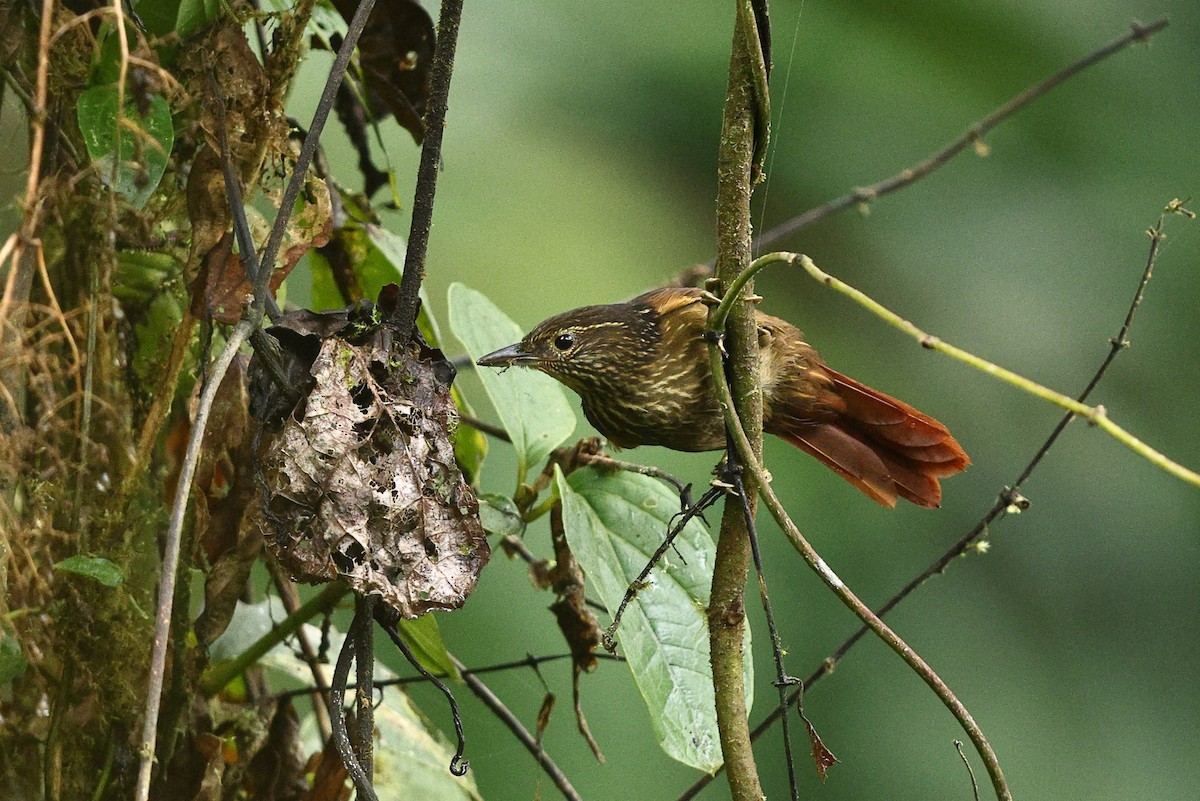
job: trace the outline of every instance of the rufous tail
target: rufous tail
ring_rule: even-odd
[[[968,456],[943,424],[903,402],[868,387],[831,369],[824,367],[833,381],[834,390],[844,404],[844,411],[836,420],[828,422],[801,422],[783,414],[773,419],[768,430],[817,458],[878,503],[893,508],[899,496],[923,507],[939,507],[941,498],[939,479],[963,471],[970,463]]]

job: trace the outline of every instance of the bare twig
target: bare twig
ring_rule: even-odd
[[[322,665],[316,650],[302,627],[296,627],[295,636],[303,660],[308,666],[313,678],[314,685],[309,693],[313,696],[313,708],[323,744],[331,735],[329,707],[329,686],[322,669]],[[289,617],[293,615],[302,607],[296,586],[283,571],[275,559],[267,559],[266,563],[278,595]]]
[[[469,762],[463,759],[465,748],[465,735],[457,701],[449,687],[423,665],[405,641],[399,634],[393,621],[394,611],[381,605],[376,612],[376,619],[389,637],[413,667],[427,680],[443,693],[449,703],[457,739],[457,747],[449,765],[449,771],[456,776],[463,776],[469,770]],[[455,661],[456,669],[460,665]]]
[[[362,628],[374,626],[373,618],[364,612],[363,607],[359,606],[349,630],[344,638],[335,669],[331,685],[331,709],[332,739],[355,786],[358,798],[367,801],[378,801],[370,778],[359,761],[350,742],[347,727],[344,698],[351,660],[355,659],[356,644]]]
[[[231,680],[256,662],[272,648],[299,630],[302,625],[315,617],[333,609],[339,600],[349,593],[349,588],[342,582],[331,582],[319,593],[311,598],[234,659],[211,666],[204,672],[199,682],[200,691],[206,697],[210,697],[221,691]]]
[[[441,166],[441,148],[459,26],[462,10],[463,0],[442,0],[435,47],[430,67],[430,90],[424,117],[425,131],[418,171],[411,221],[399,298],[391,322],[401,337],[408,337],[415,324],[419,306],[419,291],[425,272],[425,262],[432,219],[438,173]]]
[[[574,655],[569,652],[539,656],[529,655],[522,659],[472,668],[462,669],[461,674],[481,675],[494,672],[499,672],[524,668],[534,668],[543,664],[568,659],[572,659]],[[450,678],[448,674],[432,673],[428,676],[424,675],[408,676],[376,680],[373,685],[377,688],[409,685],[430,682],[432,677],[441,679]],[[317,685],[305,688],[284,691],[274,694],[278,698],[292,698],[321,690]],[[593,655],[596,659],[617,662],[624,662],[624,658],[604,653],[597,653]],[[356,685],[347,684],[346,690],[356,689]]]
[[[260,261],[253,288],[255,311],[259,316],[263,313],[269,289],[269,282],[290,218],[300,191],[306,180],[308,169],[320,141],[320,137],[354,49],[376,0],[360,0],[359,5],[349,24],[343,41],[336,56],[295,164],[292,176],[286,188]]]
[[[779,702],[777,708],[781,713],[785,758],[788,770],[789,784],[793,801],[800,801],[790,730],[790,718],[786,713],[789,703],[787,689],[800,681],[787,675],[783,662],[783,647],[776,623],[766,584],[763,562],[752,509],[747,501],[740,466],[732,458],[731,452],[729,462],[729,475],[737,497],[741,503],[760,593],[760,597],[768,627],[776,670],[775,686],[778,692]]]
[[[1167,27],[1169,21],[1165,17],[1146,25],[1133,22],[1127,33],[1023,91],[968,128],[966,133],[920,163],[888,178],[866,187],[860,188],[782,223],[758,236],[753,243],[755,251],[768,247],[797,231],[836,213],[901,189],[930,174],[970,146],[982,147],[983,138],[990,130],[1054,88],[1091,66],[1135,43],[1148,41],[1150,37]]]
[[[511,443],[511,438],[507,431],[501,427],[487,422],[472,416],[459,413],[459,420],[460,424],[466,425],[479,431],[487,435],[502,441]]]
[[[158,714],[160,706],[180,552],[181,534],[207,420],[212,404],[226,371],[254,326],[249,320],[243,320],[233,329],[204,386],[197,408],[194,423],[180,471],[165,541],[158,596],[155,629],[148,679],[143,727],[139,748],[139,771],[135,797],[136,801],[147,801],[157,737]]]
[[[819,269],[807,256],[799,255],[798,262],[815,279],[852,299],[894,327],[910,335],[923,347],[940,352],[1064,409],[1074,415],[1084,418],[1157,467],[1190,484],[1200,487],[1200,474],[1176,462],[1133,435],[1108,417],[1106,409],[1101,405],[1089,406],[944,341],[923,331],[910,322],[871,298],[861,291]]]
[[[963,750],[963,743],[955,739],[954,744],[955,748],[959,755],[968,772],[973,792],[974,801],[979,801],[979,793],[978,784],[974,773],[970,763]]]
[[[665,554],[673,545],[674,541],[692,519],[702,516],[703,511],[713,505],[725,493],[721,487],[711,487],[700,499],[697,503],[689,506],[673,518],[673,522],[663,540],[626,591],[602,637],[602,643],[609,652],[615,655],[616,651],[615,635],[628,605],[646,585],[647,578]]]
[[[570,801],[582,801],[580,796],[563,772],[538,743],[536,738],[487,686],[479,677],[467,671],[464,666],[451,654],[450,660],[460,672],[468,687],[499,720],[507,726],[517,739],[536,760],[564,797]]]

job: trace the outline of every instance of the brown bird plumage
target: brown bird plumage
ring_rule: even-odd
[[[725,430],[712,384],[703,332],[708,312],[699,289],[665,288],[648,292],[625,303],[582,307],[546,319],[518,343],[478,359],[481,367],[530,366],[549,374],[579,394],[588,420],[615,445],[626,448],[651,443],[682,451],[704,451],[725,448]],[[764,402],[764,429],[816,457],[878,503],[892,507],[899,496],[924,507],[938,507],[942,495],[938,479],[962,471],[970,461],[943,424],[896,399],[869,388],[827,367],[799,330],[785,321],[758,311],[760,371]]]

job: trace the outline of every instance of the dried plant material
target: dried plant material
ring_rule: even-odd
[[[573,707],[578,728],[600,765],[605,763],[603,752],[591,732],[581,704],[580,680],[582,673],[593,671],[597,665],[596,650],[600,643],[601,634],[596,618],[586,603],[584,574],[570,549],[563,527],[561,506],[553,510],[551,518],[551,530],[555,556],[554,567],[548,571],[547,577],[558,598],[549,608],[555,616],[560,629],[570,648],[572,657],[572,675]]]
[[[423,117],[430,90],[429,75],[435,40],[434,26],[427,12],[415,0],[379,0],[372,10],[358,44],[362,81],[362,91],[356,92],[346,83],[338,90],[335,109],[359,157],[359,168],[364,177],[364,191],[369,198],[389,182],[387,174],[376,167],[371,158],[368,123],[393,115],[401,127],[409,131],[418,144],[422,142],[425,132]],[[355,0],[334,0],[334,5],[348,23],[359,5]],[[334,35],[328,45],[334,50],[340,45],[341,37]]]
[[[305,763],[300,744],[300,722],[294,706],[290,700],[281,700],[278,705],[272,718],[266,739],[249,762],[242,784],[248,798],[275,801],[300,798],[308,788],[305,772]]]
[[[431,609],[454,609],[464,603],[489,555],[475,495],[456,465],[450,436],[458,420],[449,389],[455,371],[438,350],[431,349],[417,336],[404,345],[395,345],[391,329],[351,317],[339,334],[322,339],[310,369],[312,388],[260,453],[269,490],[267,542],[274,555],[296,580],[320,582],[342,577],[359,593],[376,594],[404,617],[414,618]],[[299,322],[301,341],[310,341],[303,328],[330,321],[307,313]]]
[[[825,745],[813,725],[801,711],[800,716],[805,725],[810,740],[815,767],[818,775],[822,782],[826,782],[828,768],[838,762],[837,758]]]

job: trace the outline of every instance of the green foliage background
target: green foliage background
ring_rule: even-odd
[[[1146,258],[1146,230],[1167,200],[1200,193],[1200,8],[1192,1],[843,2],[773,2],[775,41],[773,157],[769,185],[757,191],[759,229],[919,161],[1018,91],[1122,33],[1131,20],[1171,16],[1169,30],[1077,77],[990,134],[988,158],[968,154],[908,190],[809,229],[785,243],[940,336],[1068,393],[1082,389],[1118,329]],[[628,298],[713,255],[716,145],[733,18],[729,3],[469,4],[462,29],[430,257],[429,295],[442,318],[446,286],[459,279],[483,291],[526,327],[566,307]],[[1020,798],[1189,798],[1200,784],[1200,691],[1194,676],[1200,657],[1200,493],[1161,473],[1097,431],[1074,424],[1025,489],[1033,508],[992,528],[991,552],[963,559],[904,605],[890,620],[951,684],[988,733]],[[915,404],[950,424],[975,461],[968,473],[947,482],[943,510],[879,509],[815,463],[776,442],[768,446],[768,464],[797,521],[840,575],[865,598],[879,604],[969,527],[1028,460],[1059,417],[1058,410],[919,347],[811,280],[777,270],[759,281],[767,310],[798,322],[832,365]],[[924,686],[879,644],[867,641],[811,692],[806,709],[841,763],[823,788],[805,764],[805,790],[829,799],[969,797],[968,780],[951,742],[964,736]],[[1193,468],[1199,465],[1200,327],[1200,226],[1176,220],[1131,339],[1094,399],[1131,430]],[[674,798],[695,776],[655,750],[644,708],[623,668],[607,664],[584,681],[584,706],[609,764],[596,766],[570,719],[566,663],[542,671],[560,703],[544,742],[586,798]],[[496,557],[468,611],[441,617],[447,644],[469,665],[561,650],[544,595],[530,590],[523,566]],[[822,589],[770,523],[763,523],[770,584],[792,673],[806,675],[856,624]],[[503,729],[468,699],[469,756],[487,798],[529,799],[540,779],[533,762]],[[529,671],[490,677],[491,684],[531,726],[544,689]],[[703,484],[712,459],[649,448],[627,454]],[[776,734],[758,748],[767,795],[785,797],[786,778]],[[760,664],[756,721],[772,697],[761,614],[751,605]],[[511,492],[505,447],[493,447],[484,488]],[[410,175],[417,152],[389,123],[390,152],[402,175]],[[329,136],[335,173],[350,175],[354,160]],[[493,417],[472,375],[461,382],[483,416]],[[445,725],[439,700],[417,693],[424,709]],[[534,526],[530,546],[549,554],[548,534]],[[719,781],[703,797],[728,796]],[[295,98],[302,117],[314,100]]]
[[[1082,389],[1120,326],[1146,257],[1145,230],[1170,198],[1200,195],[1200,7],[1192,0],[1011,0],[1007,3],[778,0],[772,4],[775,38],[773,157],[768,185],[757,192],[759,229],[916,163],[1021,89],[1122,33],[1132,18],[1172,17],[1167,31],[1074,79],[991,133],[987,159],[968,154],[909,189],[806,230],[786,243],[937,335],[1069,394]],[[468,4],[459,47],[427,280],[433,313],[445,322],[445,289],[455,280],[481,290],[526,327],[567,307],[628,298],[713,255],[717,139],[732,26],[731,3],[613,1],[597,4]],[[959,561],[888,618],[954,688],[991,738],[1018,798],[1191,798],[1200,784],[1200,630],[1200,493],[1148,465],[1099,432],[1074,424],[1025,489],[1033,508],[992,528],[991,552]],[[766,309],[798,323],[831,364],[946,421],[974,458],[972,470],[947,482],[943,510],[880,509],[809,458],[772,441],[767,461],[795,518],[832,567],[866,600],[879,604],[970,527],[1025,464],[1059,417],[1058,410],[928,351],[806,278],[777,269],[758,281]],[[951,743],[964,735],[928,690],[884,647],[868,639],[808,695],[808,715],[841,761],[824,787],[802,763],[805,795],[833,799],[969,798],[968,780]],[[1199,468],[1200,224],[1175,219],[1128,349],[1093,397],[1121,424],[1185,464]],[[564,661],[542,669],[559,702],[544,743],[585,798],[674,799],[696,776],[657,749],[644,707],[624,667],[606,663],[583,681],[584,707],[609,763],[597,766],[570,717],[570,669]],[[467,665],[479,665],[565,650],[543,593],[532,590],[523,564],[495,557],[466,611],[439,616],[446,645]],[[768,520],[762,527],[771,590],[792,674],[806,675],[855,628],[856,621],[822,589]],[[556,792],[518,743],[460,686],[473,769],[486,799],[524,799]],[[489,685],[532,727],[545,689],[529,670],[488,676]],[[645,448],[627,454],[703,485],[714,458]],[[390,121],[382,127],[406,202],[418,155],[407,134]],[[786,775],[776,732],[757,749],[767,795],[786,798]],[[755,722],[769,708],[771,667],[759,610],[750,603],[758,660]],[[292,104],[297,119],[309,117],[331,56],[314,52]],[[511,493],[516,464],[509,448],[494,445],[484,472],[483,490]],[[354,186],[354,157],[336,126],[324,138],[334,173]],[[0,153],[8,196],[20,192],[24,150]],[[442,697],[419,688],[413,694],[424,712],[449,731]],[[497,419],[474,375],[459,383],[482,417]],[[527,534],[531,549],[549,556],[549,535],[540,523]],[[408,231],[404,211],[385,217],[391,231]],[[720,780],[702,798],[728,797]]]

